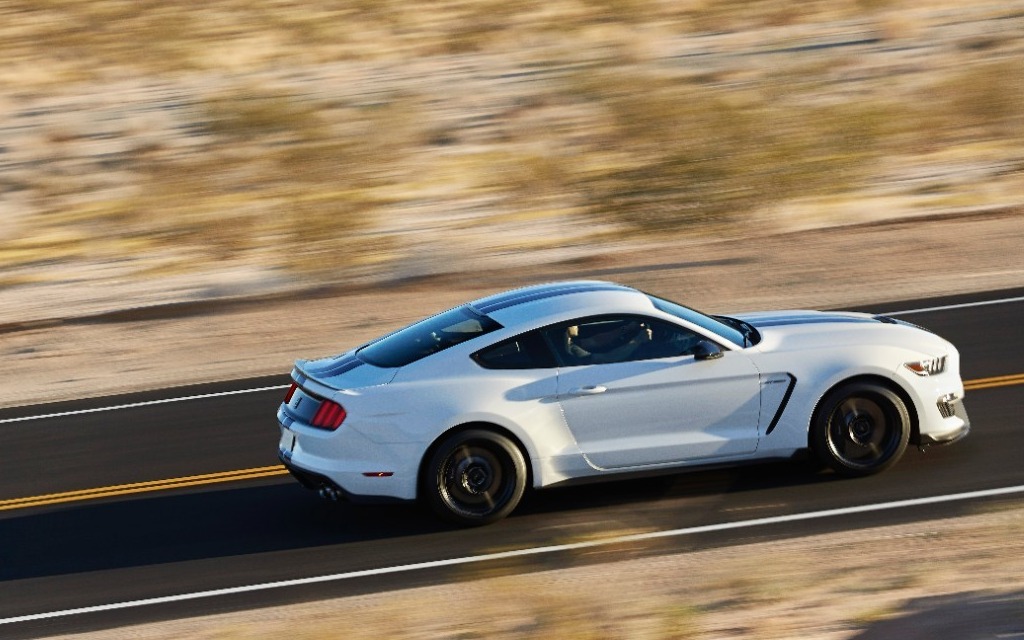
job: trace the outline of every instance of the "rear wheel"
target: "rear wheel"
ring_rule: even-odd
[[[433,453],[424,471],[423,488],[427,502],[433,511],[445,520],[466,526],[484,525],[505,517],[517,506],[525,490],[526,478],[526,465],[522,453],[512,441],[502,435],[482,429],[473,429],[452,434],[443,440]]]
[[[811,444],[819,460],[838,473],[850,477],[865,476],[880,472],[894,465],[906,450],[910,433],[910,419],[906,406],[899,396],[886,387],[871,382],[855,382],[840,387],[826,395],[820,405],[812,427]]]

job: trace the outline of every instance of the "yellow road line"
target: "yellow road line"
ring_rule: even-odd
[[[288,471],[281,465],[270,466],[160,480],[142,482],[13,499],[0,500],[0,511],[134,494],[159,491],[179,488],[286,475]],[[1024,384],[1024,374],[1014,374],[964,381],[965,390],[975,390]]]
[[[197,475],[184,477],[111,486],[20,498],[0,500],[0,511],[62,503],[165,490],[178,488],[277,476],[287,474],[287,470],[281,465]]]
[[[972,390],[988,388],[1008,386],[1024,384],[1024,374],[1016,374],[1012,375],[1001,376],[971,380],[964,383],[965,390]]]

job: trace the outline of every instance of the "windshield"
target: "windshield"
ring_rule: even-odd
[[[389,368],[404,366],[430,355],[500,328],[500,324],[488,317],[476,313],[464,305],[416,323],[360,348],[357,354],[360,359],[374,366]]]
[[[744,346],[748,343],[742,331],[719,320],[674,302],[648,295],[655,307],[662,311],[694,324],[734,344]]]

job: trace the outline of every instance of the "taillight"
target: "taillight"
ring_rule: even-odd
[[[311,421],[311,426],[332,430],[336,430],[343,422],[347,415],[343,407],[339,404],[329,400],[324,400]]]
[[[290,386],[286,393],[284,400],[284,404],[289,404],[294,394],[298,387],[298,384],[293,382]]]

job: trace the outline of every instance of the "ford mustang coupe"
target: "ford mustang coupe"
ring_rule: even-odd
[[[897,319],[860,313],[781,311],[712,316],[629,287],[605,282],[583,281],[538,285],[489,296],[438,314],[335,357],[297,361],[291,375],[293,381],[277,414],[280,427],[279,457],[295,478],[324,497],[368,501],[421,499],[443,518],[464,525],[481,525],[503,518],[515,509],[526,488],[721,465],[792,458],[809,453],[822,465],[845,477],[875,474],[895,464],[910,443],[920,446],[954,442],[969,432],[957,348],[937,335]]]

